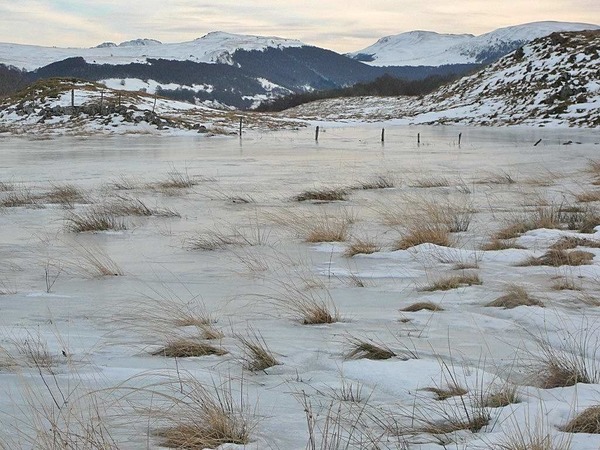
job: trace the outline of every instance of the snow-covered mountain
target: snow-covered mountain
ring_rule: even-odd
[[[514,125],[600,127],[600,30],[576,32],[558,32],[532,42],[504,57],[480,71],[441,88],[423,98],[407,97],[369,97],[336,99],[310,103],[284,112],[288,116],[305,119],[342,121],[347,120],[379,121],[394,120],[400,123],[431,124]]]
[[[83,57],[87,63],[118,65],[134,63],[145,63],[150,59],[162,59],[208,63],[218,63],[233,64],[231,55],[239,50],[252,51],[256,50],[262,51],[268,48],[278,48],[301,47],[307,45],[297,40],[269,37],[231,34],[222,32],[213,32],[190,42],[164,44],[159,41],[148,39],[140,39],[124,42],[118,45],[110,42],[106,42],[94,48],[68,48],[46,47],[16,44],[0,43],[0,64],[12,66],[30,71],[56,62],[75,57]]]
[[[348,56],[375,66],[396,66],[411,65],[436,66],[448,64],[489,63],[535,39],[546,36],[554,32],[590,30],[600,29],[598,25],[582,23],[543,21],[501,28],[478,36],[467,34],[442,34],[426,31],[413,31],[383,38],[379,40],[374,44],[362,50],[348,54]]]

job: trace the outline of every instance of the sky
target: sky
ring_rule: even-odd
[[[138,38],[151,38],[166,42],[180,42],[192,40],[212,31],[224,31],[232,33],[276,36],[297,39],[306,43],[342,52],[359,50],[370,45],[383,36],[419,29],[447,33],[464,33],[481,34],[500,27],[542,20],[552,20],[600,24],[600,0],[322,0],[215,0],[0,0],[0,42],[67,47],[91,47],[107,41],[118,42]]]

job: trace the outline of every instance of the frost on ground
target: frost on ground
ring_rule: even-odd
[[[384,449],[597,449],[600,444],[595,416],[600,400],[600,262],[600,204],[596,196],[600,175],[598,132],[589,130],[489,129],[461,128],[463,142],[455,145],[456,128],[432,127],[390,127],[383,148],[372,128],[326,129],[317,145],[310,131],[250,134],[244,139],[197,140],[179,136],[166,140],[147,137],[58,138],[39,141],[7,137],[1,141],[0,198],[0,440],[6,448],[113,448]],[[421,132],[421,146],[414,144],[414,133]],[[324,195],[338,192],[338,201]]]
[[[508,55],[477,73],[460,79],[422,98],[400,97],[396,98],[384,97],[350,98],[318,101],[289,110],[282,114],[307,119],[333,121],[341,120],[349,122],[395,120],[402,123],[433,124],[515,125],[599,127],[600,123],[600,85],[598,81],[598,66],[600,59],[600,31],[561,32],[539,39]]]

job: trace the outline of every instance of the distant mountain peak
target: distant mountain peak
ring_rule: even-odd
[[[118,47],[116,46],[118,45],[113,42],[105,42],[103,43],[98,45],[92,48],[109,48]]]
[[[158,41],[159,40],[144,38],[140,38],[142,39],[136,39],[123,42],[118,45],[118,47],[136,47],[145,46],[162,45],[162,42]]]
[[[347,54],[352,58],[363,61],[375,66],[402,66],[406,65],[419,66],[437,66],[449,64],[489,63],[525,44],[537,38],[543,37],[555,32],[591,30],[600,28],[593,24],[550,21],[540,21],[501,28],[478,36],[470,34],[442,34],[429,31],[417,30],[389,36],[380,39],[374,44],[362,50]]]

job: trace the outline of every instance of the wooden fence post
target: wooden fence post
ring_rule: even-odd
[[[315,136],[315,141],[318,142],[319,136],[320,127],[318,126],[316,127]]]
[[[75,104],[75,100],[74,89],[72,89],[71,92],[71,107],[73,107],[74,109]]]
[[[420,133],[418,133],[417,138],[417,142],[419,145],[421,141],[420,140]]]
[[[239,135],[241,139],[242,136],[243,121],[243,117],[240,117],[239,124]]]
[[[384,143],[385,141],[385,128],[382,128],[381,137],[381,142]]]

